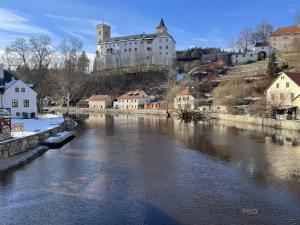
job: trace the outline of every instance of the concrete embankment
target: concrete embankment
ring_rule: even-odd
[[[54,135],[66,129],[67,124],[64,122],[57,127],[42,132],[27,136],[18,138],[12,139],[7,140],[0,143],[0,160],[2,160],[15,155],[23,153],[38,146],[41,142],[45,140],[50,136]]]
[[[100,114],[114,114],[112,115],[121,114],[128,114],[147,115],[156,115],[167,116],[167,110],[152,110],[140,109],[132,110],[112,109],[99,109],[85,108],[81,108],[71,107],[68,109],[65,107],[60,107],[58,108],[51,108],[51,110],[62,113],[66,113],[68,110],[68,113],[81,114],[88,114],[90,113],[95,114],[99,113]]]
[[[232,121],[236,123],[242,123],[255,125],[265,127],[271,127],[279,129],[283,129],[296,131],[300,131],[300,121],[290,120],[278,120],[270,118],[266,118],[250,116],[243,115],[223,114],[213,114],[213,118],[214,117],[220,120],[228,121]]]

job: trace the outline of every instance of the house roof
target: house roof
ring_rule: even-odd
[[[5,70],[3,70],[4,72],[4,77],[1,79],[0,77],[0,93],[2,93],[3,94],[5,90],[9,88],[11,86],[19,80],[11,73]]]
[[[288,26],[290,27],[285,27],[279,28],[274,32],[273,32],[271,36],[277,36],[288,35],[298,33],[300,33],[300,26]]]
[[[89,99],[89,101],[104,101],[110,98],[110,96],[108,95],[92,95]]]
[[[135,91],[130,91],[124,94],[117,98],[120,99],[137,99],[145,97],[149,97],[148,96],[144,91],[137,90]]]
[[[291,78],[299,87],[300,85],[300,73],[294,72],[285,72],[285,74]]]
[[[179,95],[190,95],[194,97],[196,96],[196,95],[192,88],[188,87],[186,87],[180,91]]]
[[[266,94],[268,90],[275,82],[282,74],[285,74],[291,79],[299,86],[300,86],[300,73],[294,72],[282,72],[277,78],[273,80],[273,81],[265,91],[264,93]]]

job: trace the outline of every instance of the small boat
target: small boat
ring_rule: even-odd
[[[58,133],[55,135],[51,136],[47,139],[42,142],[42,145],[49,146],[47,147],[53,148],[57,148],[62,146],[71,140],[75,137],[75,132],[73,131],[65,131]]]

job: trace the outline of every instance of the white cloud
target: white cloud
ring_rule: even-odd
[[[29,20],[25,17],[17,14],[17,13],[7,10],[3,8],[0,8],[0,30],[1,30],[18,33],[34,34],[32,33],[41,34],[50,34],[50,32],[49,31],[45,29],[31,24]]]

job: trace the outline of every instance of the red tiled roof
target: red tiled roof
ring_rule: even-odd
[[[300,26],[288,26],[290,27],[286,27],[278,28],[274,33],[273,31],[272,36],[276,36],[287,35],[291,34],[300,33]]]
[[[104,101],[108,99],[109,98],[111,97],[108,95],[92,95],[89,99],[89,101]]]
[[[145,97],[149,97],[148,96],[144,91],[140,91],[136,90],[138,91],[130,91],[126,93],[119,97],[117,98],[120,99],[136,99]]]
[[[300,86],[300,73],[294,72],[285,72],[285,74],[291,78],[296,84]]]

